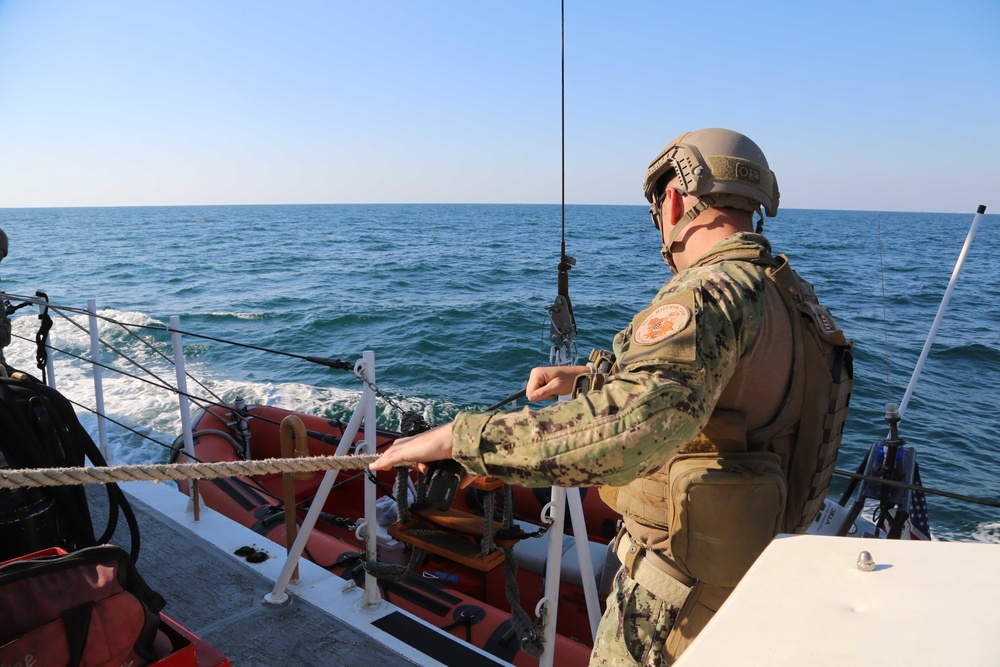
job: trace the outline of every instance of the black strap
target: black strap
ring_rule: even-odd
[[[30,305],[34,302],[26,301],[19,303],[21,304],[14,305],[8,301],[6,307],[6,314],[10,315],[14,313],[18,310],[26,306]]]
[[[89,631],[94,605],[94,601],[88,601],[65,611],[61,615],[67,639],[69,650],[69,656],[68,667],[77,667],[81,665]]]
[[[53,324],[54,323],[46,311],[39,315],[41,322],[40,326],[35,338],[36,346],[36,366],[42,373],[43,382],[47,382],[46,372],[46,368],[48,357],[46,346],[46,339]]]

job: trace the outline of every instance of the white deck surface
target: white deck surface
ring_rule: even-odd
[[[373,608],[361,607],[361,589],[346,586],[344,580],[303,559],[299,562],[301,580],[287,589],[295,600],[287,608],[263,604],[263,596],[271,590],[284,562],[284,549],[203,505],[200,522],[194,523],[187,497],[178,492],[173,483],[132,482],[123,485],[139,518],[143,544],[138,565],[148,583],[169,601],[164,611],[228,656],[236,667],[357,667],[376,664],[429,667],[445,665],[375,627],[373,622],[393,612],[411,615],[382,600]],[[263,563],[251,564],[232,552],[248,544],[273,556]],[[468,647],[490,664],[502,664],[474,647]],[[435,628],[428,631],[440,633],[442,643],[454,640]]]
[[[767,548],[720,611],[677,663],[681,667],[782,665],[799,666],[929,665],[1000,666],[1000,633],[997,622],[997,603],[1000,598],[1000,544],[883,540],[801,535],[777,537]],[[855,564],[862,549],[870,552],[877,566],[873,572],[861,572]]]

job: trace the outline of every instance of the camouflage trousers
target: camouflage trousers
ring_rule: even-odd
[[[665,654],[666,641],[677,615],[677,607],[657,599],[654,595],[629,577],[622,567],[617,574],[611,591],[607,598],[607,607],[599,626],[590,662],[591,667],[629,667],[636,666],[663,667],[670,664]]]

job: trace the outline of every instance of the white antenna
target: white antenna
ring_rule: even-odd
[[[913,373],[911,377],[899,407],[899,414],[902,418],[914,390],[948,304],[970,247],[986,209],[986,205],[979,205],[965,242],[955,266],[950,280]]]

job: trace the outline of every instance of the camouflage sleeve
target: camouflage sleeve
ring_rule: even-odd
[[[623,485],[662,466],[682,445],[692,440],[703,428],[735,366],[754,339],[762,321],[763,276],[725,262],[687,272],[666,284],[649,307],[634,318],[630,326],[614,338],[619,370],[602,388],[538,410],[526,408],[515,412],[478,414],[465,412],[458,414],[454,426],[454,457],[474,474],[494,476],[522,486],[559,486]]]

